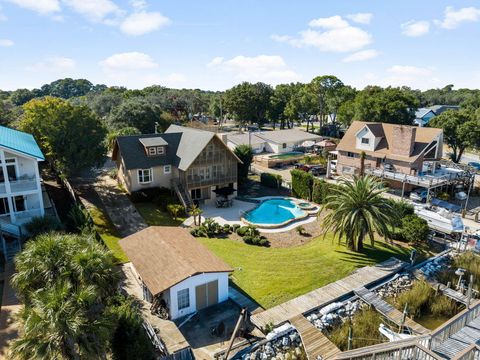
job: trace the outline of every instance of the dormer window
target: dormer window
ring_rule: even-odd
[[[364,144],[368,145],[369,143],[369,138],[362,137],[364,138],[361,139],[361,143]]]
[[[157,148],[153,147],[149,147],[148,150],[148,155],[153,156],[157,154]]]
[[[139,139],[140,143],[144,146],[146,155],[149,156],[160,156],[165,155],[168,144],[162,137],[158,136],[154,137],[148,138],[141,138]]]
[[[157,155],[163,155],[165,152],[165,148],[162,146],[160,146],[156,148]]]

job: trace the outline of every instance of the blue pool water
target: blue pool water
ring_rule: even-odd
[[[307,214],[294,204],[291,200],[285,199],[270,199],[262,202],[259,206],[245,214],[244,218],[249,222],[255,224],[265,224],[272,225],[279,224],[305,216]]]

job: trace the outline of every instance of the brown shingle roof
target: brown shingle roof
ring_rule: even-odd
[[[442,133],[442,129],[423,127],[416,127],[415,143],[412,153],[408,156],[404,156],[393,153],[391,144],[393,144],[393,131],[394,127],[399,125],[387,123],[378,123],[354,121],[350,126],[338,145],[337,146],[336,150],[351,152],[358,152],[362,151],[356,148],[356,134],[366,126],[372,131],[376,137],[382,137],[374,152],[370,151],[365,151],[366,154],[378,157],[380,155],[385,156],[390,159],[411,162],[415,161],[418,157],[432,141],[434,141],[437,136]]]
[[[230,272],[234,270],[200,243],[185,229],[177,227],[169,227],[151,226],[123,239],[119,243],[145,284],[153,295],[159,294],[182,281],[196,274],[219,272]]]

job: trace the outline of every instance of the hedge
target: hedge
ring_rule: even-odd
[[[262,173],[260,177],[261,183],[262,185],[273,188],[278,188],[281,186],[282,182],[282,176],[280,175],[268,173]]]
[[[307,200],[311,201],[312,185],[315,177],[311,174],[301,170],[291,170],[292,184],[292,192],[294,196]]]
[[[323,204],[325,202],[326,198],[329,194],[329,190],[335,185],[327,183],[325,180],[321,179],[314,179],[313,184],[312,197],[312,201],[319,204]]]

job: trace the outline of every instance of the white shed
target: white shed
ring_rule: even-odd
[[[139,279],[143,285],[143,294],[146,301],[152,302],[154,297],[159,297],[164,300],[169,312],[170,318],[173,320],[191,313],[227,300],[228,296],[228,274],[234,270],[230,267],[200,243],[185,229],[177,227],[169,227],[151,226],[121,240],[120,245],[131,261]]]

